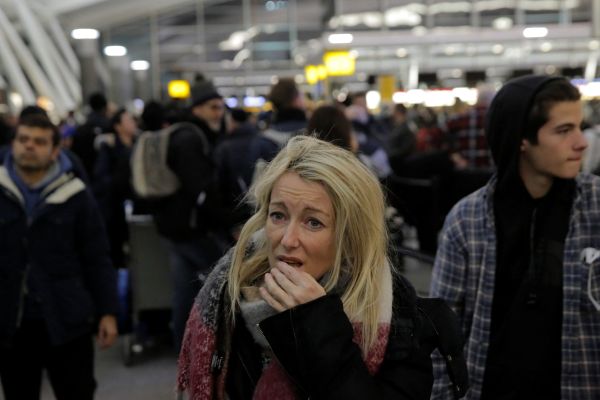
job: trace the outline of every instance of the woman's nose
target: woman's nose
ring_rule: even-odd
[[[298,228],[296,223],[290,222],[285,228],[281,242],[282,246],[290,248],[297,247],[299,243]]]

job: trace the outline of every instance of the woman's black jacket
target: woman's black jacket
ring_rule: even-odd
[[[389,339],[383,362],[375,375],[371,377],[363,360],[360,347],[352,341],[353,329],[343,309],[341,299],[336,295],[328,295],[263,320],[259,325],[262,332],[267,339],[276,357],[300,392],[303,398],[332,400],[339,399],[429,399],[433,384],[431,354],[437,347],[447,360],[448,371],[457,397],[462,397],[467,389],[466,365],[462,353],[463,343],[456,317],[442,300],[417,298],[412,287],[399,276],[394,283],[394,298],[392,322]],[[237,323],[233,334],[226,386],[227,394],[231,400],[251,399],[257,382],[262,372],[261,352],[242,322]]]

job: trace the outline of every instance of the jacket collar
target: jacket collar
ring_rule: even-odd
[[[17,198],[21,204],[24,204],[24,200],[23,196],[18,188],[11,178],[8,171],[6,167],[0,165],[0,185]]]
[[[79,178],[75,177],[70,173],[63,173],[46,187],[42,192],[42,197],[45,197],[45,202],[48,204],[62,204],[81,191],[85,190],[85,184]],[[7,169],[5,166],[0,166],[0,186],[4,188],[14,196],[22,204],[24,204],[24,200],[23,196],[18,188],[11,178]]]

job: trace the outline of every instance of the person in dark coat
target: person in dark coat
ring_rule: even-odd
[[[173,320],[174,343],[176,351],[179,351],[187,318],[195,296],[212,267],[222,254],[222,247],[220,233],[224,228],[221,217],[222,213],[219,193],[217,185],[215,164],[212,156],[214,144],[217,140],[225,108],[224,101],[214,86],[207,84],[200,89],[196,88],[192,110],[194,127],[188,124],[170,134],[167,152],[167,165],[177,177],[181,185],[174,194],[156,201],[152,209],[155,224],[160,235],[167,239],[169,256],[174,283]]]
[[[306,108],[304,95],[298,87],[293,78],[287,77],[279,78],[278,82],[272,85],[268,98],[273,107],[273,112],[271,116],[270,125],[262,132],[265,137],[270,140],[272,149],[271,151],[272,155],[269,159],[273,158],[291,137],[303,133],[307,124]]]
[[[432,323],[439,318],[425,316],[411,285],[395,271],[388,259],[384,194],[377,179],[350,151],[310,136],[296,136],[291,139],[255,183],[251,192],[257,211],[243,227],[238,243],[216,266],[198,296],[190,315],[179,360],[178,391],[195,399],[400,399],[429,399],[433,382],[431,352],[440,343],[437,333],[454,332],[455,341],[448,358],[458,360],[456,377],[465,368],[456,318],[445,304],[439,302],[436,308],[447,322],[439,325]],[[456,385],[458,392],[464,393],[466,383],[462,378]]]
[[[6,153],[0,167],[0,309],[0,376],[6,400],[39,399],[43,368],[47,370],[49,379],[57,399],[92,399],[96,385],[94,378],[94,348],[91,335],[97,330],[100,347],[109,347],[114,343],[117,333],[115,314],[117,310],[116,275],[110,263],[107,240],[100,213],[90,191],[81,179],[73,174],[71,161],[59,148],[60,132],[45,116],[35,115],[19,121],[11,151]]]
[[[136,120],[124,109],[120,109],[113,116],[111,120],[113,133],[108,136],[111,140],[106,140],[100,147],[94,171],[94,192],[105,220],[110,244],[112,261],[115,268],[126,268],[126,257],[123,246],[128,242],[129,237],[124,206],[124,202],[133,198],[130,182],[131,178],[130,159],[135,137],[138,130]]]
[[[252,207],[243,201],[252,182],[255,171],[255,167],[259,159],[268,159],[271,153],[271,144],[260,135],[257,127],[251,121],[249,113],[242,109],[236,109],[230,110],[230,131],[216,147],[214,155],[222,201],[225,208],[229,210],[227,223],[229,233],[232,239],[236,239],[241,227],[252,214]]]
[[[71,149],[81,160],[85,169],[87,176],[93,177],[97,154],[97,150],[95,144],[96,139],[100,134],[110,132],[111,124],[108,114],[108,103],[106,97],[101,93],[93,93],[88,100],[88,104],[91,110],[87,117],[86,122],[75,130],[72,142]]]

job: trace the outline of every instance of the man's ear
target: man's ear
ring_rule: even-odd
[[[531,146],[531,143],[526,139],[522,139],[520,147],[520,151],[523,152],[529,147]]]

